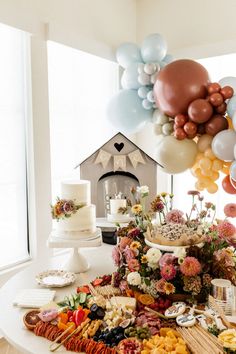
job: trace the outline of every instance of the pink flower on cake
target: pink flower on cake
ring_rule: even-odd
[[[166,253],[163,255],[162,256],[159,261],[159,264],[161,268],[166,265],[173,264],[173,263],[176,258],[172,253]]]
[[[236,217],[236,204],[234,203],[229,203],[227,204],[226,204],[224,208],[224,212],[227,218],[228,217],[232,217],[232,218]]]
[[[177,209],[174,209],[172,210],[166,214],[166,222],[169,223],[176,223],[183,224],[185,223],[185,219],[183,217],[184,213],[181,211]]]
[[[174,278],[176,274],[176,270],[174,266],[171,264],[167,264],[163,266],[161,270],[161,276],[166,280],[170,280]]]
[[[124,236],[124,238],[123,236],[120,240],[119,247],[122,252],[126,247],[130,245],[132,241],[129,237]]]
[[[231,239],[229,238],[233,237],[236,232],[236,230],[235,226],[228,221],[226,220],[225,220],[218,225],[217,226],[217,230],[220,238],[225,239]]]
[[[74,209],[74,205],[73,201],[66,201],[63,206],[63,211],[66,213],[72,212],[75,208]]]
[[[180,269],[182,273],[186,276],[195,276],[201,272],[201,265],[199,261],[194,257],[186,257],[183,262],[180,266]]]
[[[130,259],[128,262],[128,268],[131,272],[135,271],[139,271],[140,267],[139,261],[136,259]]]

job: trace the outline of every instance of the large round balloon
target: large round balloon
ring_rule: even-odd
[[[116,55],[117,62],[124,68],[127,68],[131,63],[138,62],[142,62],[142,60],[140,50],[138,46],[134,43],[123,43],[117,48]]]
[[[166,56],[167,50],[167,43],[163,37],[160,34],[156,33],[150,35],[145,38],[141,46],[141,54],[144,62],[151,62],[160,61]]]
[[[212,149],[215,156],[221,160],[228,161],[233,161],[234,159],[234,147],[236,143],[236,134],[233,130],[229,129],[228,130],[224,130],[220,132],[216,135],[215,136],[212,141]]]
[[[228,174],[227,177],[226,175],[222,181],[222,186],[225,192],[229,194],[236,194],[236,188],[231,184],[230,177]]]
[[[200,98],[205,98],[207,94],[207,90],[206,88],[209,82],[209,78],[207,70],[200,64],[192,60],[184,59],[177,60],[167,65],[158,73],[154,88],[154,93],[157,106],[165,113],[170,116],[173,117],[179,113],[186,113],[189,105],[193,100]]]
[[[186,139],[182,140],[178,140],[171,136],[167,136],[161,140],[157,147],[157,152],[156,156],[157,160],[164,168],[165,172],[173,174],[180,173],[184,171],[193,166],[197,155],[197,148],[196,143],[192,140]]]
[[[115,127],[120,131],[127,133],[134,133],[141,129],[147,121],[151,121],[152,117],[152,111],[144,109],[142,105],[142,100],[138,96],[136,90],[121,90],[114,96],[113,96],[108,105],[107,110],[108,119],[112,124]]]

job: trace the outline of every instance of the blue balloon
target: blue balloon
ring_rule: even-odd
[[[232,119],[233,116],[236,111],[236,95],[235,95],[228,101],[227,106],[227,112],[230,118]]]
[[[230,176],[234,182],[235,180],[236,182],[236,161],[235,161],[231,164],[230,169]]]
[[[219,83],[223,89],[224,86],[230,86],[234,89],[235,95],[236,93],[236,77],[227,76],[229,77],[225,77],[219,80]]]
[[[152,34],[145,38],[142,44],[141,49],[141,54],[144,62],[152,62],[159,61],[159,62],[163,60],[167,53],[167,43],[163,37],[159,34],[155,33],[157,34]]]
[[[167,64],[171,63],[174,59],[172,55],[170,54],[165,54],[167,55],[163,58],[162,62],[163,61]]]
[[[142,59],[139,47],[134,43],[123,43],[117,48],[116,55],[117,62],[118,62],[121,67],[126,68],[132,63],[137,62],[142,62]]]
[[[111,123],[117,130],[128,134],[137,132],[144,126],[146,122],[151,121],[152,115],[153,110],[148,110],[144,109],[142,105],[142,100],[138,96],[136,90],[121,90],[114,96],[113,96],[108,105],[107,109],[107,113],[108,119]]]
[[[138,74],[139,76],[138,69],[140,63],[136,62],[138,63],[132,63],[127,67],[123,73],[121,80],[121,82],[122,88],[127,89],[138,89],[141,85],[138,80]]]

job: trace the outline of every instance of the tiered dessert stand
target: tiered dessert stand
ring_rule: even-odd
[[[102,245],[102,236],[100,228],[96,228],[96,231],[90,235],[86,235],[86,237],[78,239],[77,240],[74,232],[72,237],[70,239],[68,233],[64,234],[64,238],[62,232],[58,235],[56,230],[52,231],[47,242],[47,246],[50,248],[72,248],[72,251],[69,257],[63,266],[63,269],[71,272],[78,273],[83,273],[87,271],[90,267],[88,262],[86,258],[80,253],[80,248],[85,248],[98,247]]]

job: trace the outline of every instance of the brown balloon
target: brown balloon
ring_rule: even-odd
[[[187,135],[183,129],[184,128],[178,128],[174,131],[174,135],[176,139],[181,140],[185,139],[187,136]]]
[[[227,106],[225,102],[222,103],[222,104],[216,107],[215,108],[216,112],[220,114],[224,114],[226,111]]]
[[[220,92],[221,88],[220,84],[215,82],[216,83],[211,83],[207,86],[207,90],[210,96],[212,93]]]
[[[156,103],[160,110],[169,116],[173,117],[180,113],[186,114],[189,104],[197,98],[204,98],[207,94],[207,90],[206,88],[209,82],[209,78],[207,70],[200,64],[192,60],[184,59],[177,60],[167,65],[158,73],[154,88],[154,94]]]
[[[183,127],[186,122],[188,121],[188,117],[184,116],[186,115],[181,114],[177,114],[174,119],[174,124],[175,122],[176,127]]]
[[[197,131],[197,125],[193,122],[189,122],[185,123],[185,124],[183,128],[185,132],[189,137],[189,135],[191,136],[196,135]]]
[[[222,88],[220,92],[224,98],[225,99],[229,99],[233,96],[234,92],[233,88],[230,86],[226,86]]]
[[[226,175],[222,181],[222,186],[225,192],[231,194],[236,194],[236,190],[232,184],[231,183],[229,175]]]
[[[228,122],[226,118],[219,114],[215,114],[205,125],[205,130],[208,135],[214,136],[218,133],[223,130],[228,129]]]
[[[214,93],[210,95],[209,100],[212,105],[216,107],[221,105],[222,104],[224,100],[223,96],[219,93]]]
[[[190,103],[190,104],[188,108],[188,114],[191,120],[196,123],[200,124],[205,122],[209,120],[213,113],[213,109],[212,105],[206,100],[204,99],[197,99]]]
[[[197,134],[201,135],[205,134],[205,124],[198,124],[197,129]]]

